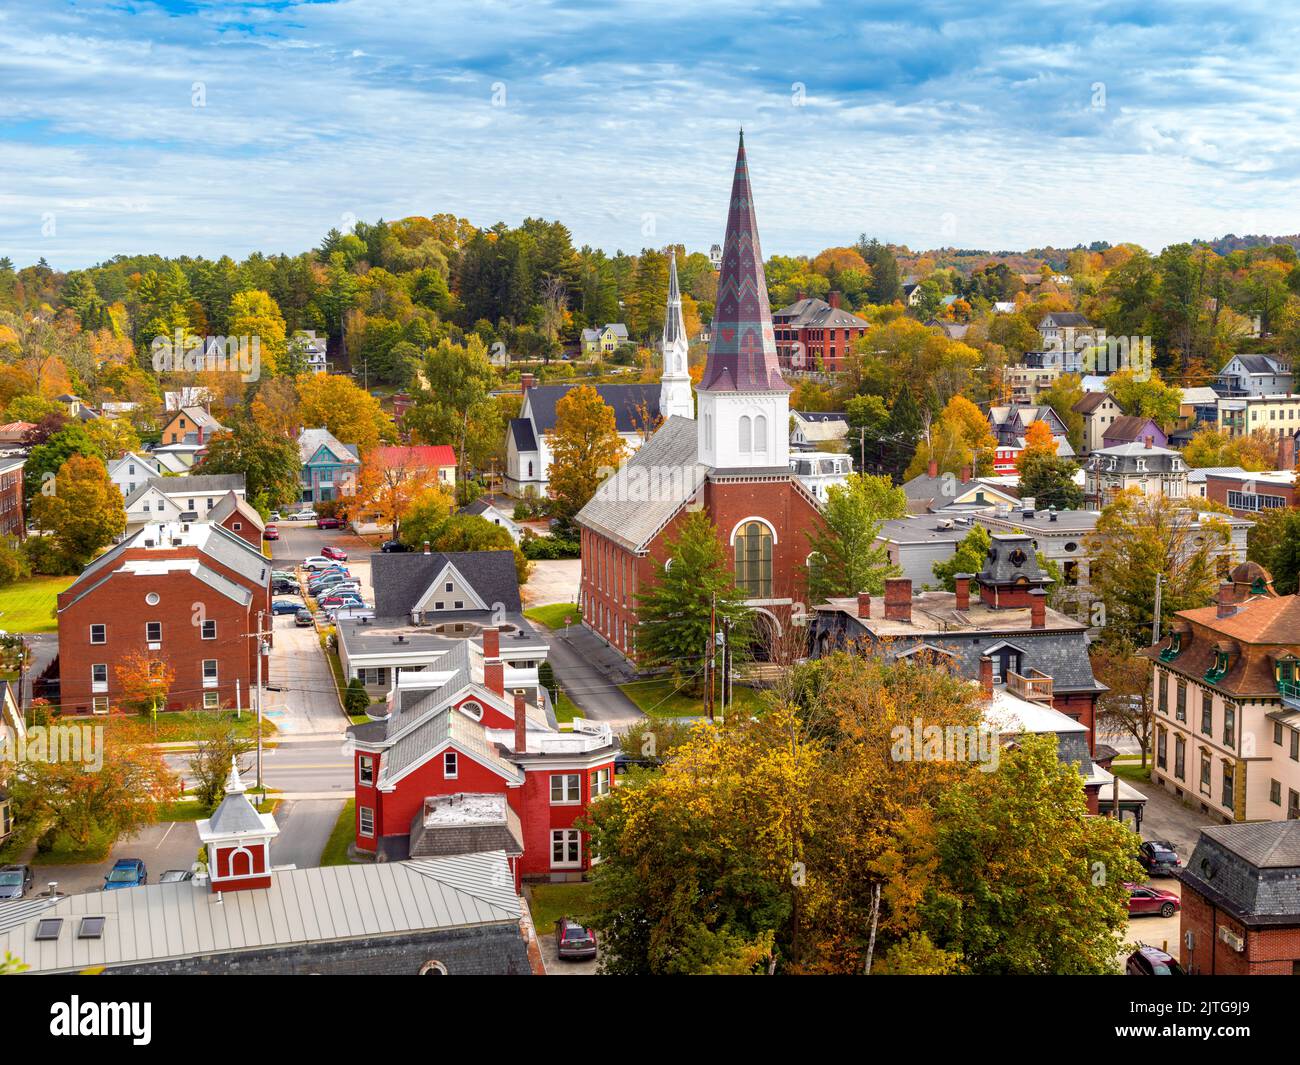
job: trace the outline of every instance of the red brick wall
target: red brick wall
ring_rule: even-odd
[[[1206,498],[1227,505],[1229,492],[1248,491],[1247,482],[1236,479],[1220,478],[1210,475],[1205,478]],[[1256,484],[1252,490],[1260,494],[1281,496],[1286,500],[1288,506],[1295,506],[1297,501],[1294,486],[1260,483]],[[1250,518],[1255,516],[1254,512],[1233,511],[1237,516]]]
[[[425,797],[461,793],[506,793],[509,804],[522,818],[519,788],[509,786],[500,775],[458,751],[457,777],[451,778],[444,777],[444,760],[441,752],[400,780],[394,791],[386,792],[357,788],[357,811],[373,796],[374,800],[376,837],[408,834],[413,818],[422,810]],[[357,847],[370,850],[375,849],[375,839],[359,836],[359,812]],[[381,769],[383,755],[376,769],[376,780]]]
[[[23,472],[21,468],[0,476],[0,535],[25,538],[25,530],[23,488]]]
[[[1300,958],[1300,924],[1249,931],[1222,909],[1218,909],[1189,885],[1183,889],[1178,954],[1181,964],[1190,971],[1202,975],[1292,975]],[[1240,952],[1218,938],[1219,926],[1226,926],[1246,941],[1245,950]],[[1194,933],[1195,948],[1189,952],[1185,943],[1188,930]]]
[[[240,537],[260,551],[262,546],[262,535],[256,526],[245,516],[235,511],[220,523],[223,527]],[[237,524],[240,528],[236,529]]]

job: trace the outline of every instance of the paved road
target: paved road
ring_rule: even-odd
[[[281,736],[332,734],[340,736],[349,724],[340,707],[331,669],[314,627],[297,627],[292,615],[281,615],[273,619],[275,638],[268,667],[270,686],[277,690],[267,690],[263,714],[274,722]]]
[[[550,647],[548,658],[563,690],[587,718],[608,723],[617,731],[644,719],[644,714],[612,681],[575,648],[561,630],[548,630],[540,626],[537,630]]]
[[[343,737],[316,736],[276,739],[273,746],[264,747],[262,761],[262,780],[265,787],[290,795],[318,797],[337,794],[345,798],[352,796],[352,755],[345,752]],[[194,784],[189,772],[192,752],[172,752],[164,756],[170,768],[179,774],[188,789]],[[247,785],[252,787],[256,780],[256,752],[251,752],[240,761]]]
[[[309,801],[287,802],[280,804],[275,815],[281,834],[272,842],[272,862],[274,866],[292,865],[298,868],[317,867],[320,863],[322,852],[343,807],[343,800],[335,801]]]

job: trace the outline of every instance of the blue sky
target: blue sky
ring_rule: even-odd
[[[0,12],[0,255],[72,269],[119,253],[232,254],[304,250],[353,220],[451,211],[481,225],[536,216],[562,219],[579,243],[626,251],[678,242],[703,250],[722,237],[736,129],[745,126],[765,254],[812,253],[866,233],[921,249],[949,245],[997,249],[1131,239],[1154,249],[1178,240],[1237,232],[1300,232],[1297,198],[1300,74],[1293,56],[1300,14],[1285,4],[908,2],[855,5],[808,0],[603,2],[322,0],[312,3],[228,4],[7,0]]]

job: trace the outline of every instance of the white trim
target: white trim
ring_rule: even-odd
[[[465,589],[470,601],[482,610],[490,610],[491,606],[482,600],[473,586],[452,563],[448,562],[435,580],[431,582],[419,600],[410,608],[412,612],[418,611],[423,612],[428,611],[428,604],[436,594],[445,596],[450,593],[438,591],[447,580],[449,572],[455,575],[456,580],[461,587]]]
[[[728,541],[730,546],[734,547],[737,533],[740,527],[752,521],[758,521],[767,527],[772,535],[772,540],[774,547],[779,541],[777,531],[772,523],[766,518],[757,515],[753,515],[742,519],[733,527]]]

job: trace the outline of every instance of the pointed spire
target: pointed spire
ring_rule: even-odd
[[[225,787],[226,794],[238,794],[246,792],[246,788],[240,776],[236,757],[232,755],[231,764],[231,769]]]
[[[736,159],[708,359],[700,387],[701,391],[791,391],[780,374],[742,129]]]
[[[675,256],[675,250],[672,250],[670,260],[670,270],[666,317],[663,335],[663,342],[665,353],[671,344],[686,336]]]

